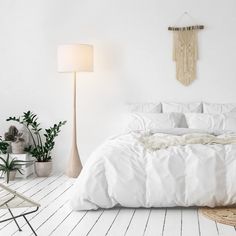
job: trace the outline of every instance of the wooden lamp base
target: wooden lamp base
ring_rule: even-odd
[[[77,146],[73,146],[71,151],[71,155],[68,163],[66,171],[66,175],[71,178],[77,178],[79,175],[82,169],[82,165],[80,160]]]

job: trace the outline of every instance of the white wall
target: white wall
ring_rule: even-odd
[[[0,134],[4,132],[9,125],[5,120],[9,115],[18,115],[29,109],[38,113],[45,128],[54,122],[66,119],[68,123],[57,140],[57,146],[54,153],[54,164],[59,169],[63,169],[69,154],[71,138],[72,88],[71,75],[58,74],[56,67],[56,49],[58,44],[76,42],[92,43],[95,48],[95,73],[79,74],[78,87],[78,141],[83,162],[87,159],[88,155],[108,136],[118,131],[118,126],[114,125],[113,120],[114,116],[113,112],[121,102],[128,100],[155,101],[163,100],[186,101],[202,100],[216,102],[223,102],[236,101],[235,85],[236,81],[236,17],[235,13],[236,5],[235,0],[140,0],[15,0],[0,0],[0,93],[1,101],[0,112]],[[175,66],[171,59],[172,49],[172,34],[167,29],[184,11],[188,11],[198,22],[204,24],[207,28],[199,33],[199,45],[198,78],[190,87],[185,87],[175,80]]]

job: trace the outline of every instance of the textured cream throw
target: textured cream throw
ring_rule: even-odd
[[[139,138],[139,140],[145,147],[145,148],[153,150],[163,149],[167,148],[171,146],[185,145],[192,144],[204,144],[202,145],[211,144],[220,144],[224,145],[229,144],[236,144],[236,135],[234,134],[221,135],[217,136],[208,134],[194,133],[190,134],[186,134],[181,136],[177,135],[173,135],[165,134],[167,135],[159,134],[149,135],[147,136],[145,135]]]
[[[181,82],[182,84],[186,86],[190,84],[196,77],[196,64],[198,57],[198,53],[197,34],[198,30],[187,30],[183,31],[179,30],[181,31],[174,31],[173,34],[173,59],[176,63],[176,74],[177,80]]]

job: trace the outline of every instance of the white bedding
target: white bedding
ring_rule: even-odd
[[[186,113],[184,114],[185,116],[188,128],[193,129],[207,129],[216,130],[228,130],[235,131],[236,133],[236,115],[235,111],[230,113],[213,114],[201,113],[203,114],[195,113]]]
[[[187,126],[186,122],[185,117],[182,113],[131,113],[126,115],[125,120],[127,120],[123,122],[125,127],[125,131],[129,132],[130,131],[146,131],[160,129],[160,128],[164,129],[168,129],[181,127],[185,127]]]
[[[202,111],[202,103],[200,102],[185,103],[169,102],[162,102],[162,112],[165,113],[175,112],[182,113],[201,113]]]
[[[236,112],[236,103],[226,103],[222,104],[216,103],[211,103],[203,102],[203,112],[205,113],[216,114],[232,112]]]
[[[74,210],[85,210],[101,208],[110,208],[114,206],[119,205],[126,207],[161,207],[184,206],[208,206],[212,207],[217,206],[236,204],[236,144],[228,144],[224,145],[220,144],[198,144],[176,145],[158,150],[147,149],[140,139],[143,135],[147,136],[147,133],[130,132],[109,139],[93,153],[85,165],[75,184],[71,200],[71,205]],[[155,133],[155,136],[172,135],[182,135],[191,133],[188,128],[186,133],[184,129],[173,129],[171,130]],[[193,133],[202,133],[202,131],[197,132],[195,129]],[[213,132],[207,131],[208,134]]]

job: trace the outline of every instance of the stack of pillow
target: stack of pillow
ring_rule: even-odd
[[[126,121],[126,130],[131,131],[145,131],[161,129],[184,128],[194,129],[209,130],[233,131],[236,132],[236,104],[231,103],[225,104],[208,103],[204,102],[185,103],[165,102],[160,103],[129,104],[128,107],[129,112],[128,118]]]

